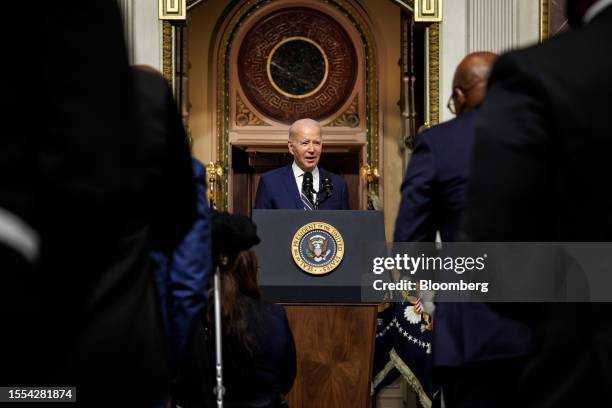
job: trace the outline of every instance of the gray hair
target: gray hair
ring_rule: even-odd
[[[290,126],[289,131],[289,140],[293,141],[294,139],[295,141],[295,136],[297,129],[303,126],[307,126],[318,127],[320,132],[321,128],[321,127],[320,123],[312,119],[306,118],[302,119],[300,119],[296,121]]]

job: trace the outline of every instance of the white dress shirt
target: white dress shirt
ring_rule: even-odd
[[[302,193],[302,188],[304,172],[294,161],[292,165],[292,169],[299,192]],[[319,172],[318,167],[314,167],[316,168],[311,172],[313,176],[313,189],[316,195],[318,191],[319,187]]]

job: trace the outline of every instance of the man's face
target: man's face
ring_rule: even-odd
[[[295,162],[303,171],[310,172],[314,170],[319,161],[322,149],[322,140],[320,128],[317,126],[302,125],[296,129],[294,140],[289,140],[288,145],[289,151],[294,157]]]

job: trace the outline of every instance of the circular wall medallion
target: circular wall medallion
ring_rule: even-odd
[[[337,229],[329,224],[321,222],[312,222],[301,227],[295,234],[292,241],[291,248],[292,257],[299,268],[305,272],[312,275],[323,275],[331,272],[336,269],[342,260],[344,255],[344,244],[343,237]]]
[[[324,84],[329,72],[328,60],[320,45],[305,37],[289,37],[278,43],[269,54],[267,66],[268,78],[277,91],[290,98],[304,98],[312,95],[319,91]]]
[[[238,53],[238,73],[240,84],[245,95],[254,107],[264,115],[273,120],[288,124],[298,119],[308,117],[319,120],[333,115],[340,109],[352,93],[355,83],[357,71],[357,60],[355,48],[348,34],[340,24],[330,16],[317,10],[304,7],[293,7],[274,11],[258,20],[248,32],[241,44]]]

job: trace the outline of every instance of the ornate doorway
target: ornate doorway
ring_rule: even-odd
[[[368,22],[362,14],[348,2],[339,1],[329,2],[287,0],[271,2],[264,1],[243,2],[228,13],[230,17],[218,33],[216,52],[216,120],[218,136],[217,153],[229,170],[227,187],[220,189],[221,199],[234,211],[249,214],[251,201],[245,201],[243,197],[252,197],[261,172],[288,161],[286,145],[289,125],[296,119],[307,117],[318,120],[323,126],[324,148],[324,162],[346,180],[353,195],[351,202],[353,209],[362,208],[365,201],[358,170],[364,163],[378,165],[378,92],[376,78],[376,49]]]
[[[365,0],[236,0],[229,3],[219,0],[187,0],[187,25],[164,23],[163,46],[164,75],[171,81],[190,132],[193,125],[194,152],[200,159],[217,161],[217,170],[223,170],[215,185],[215,202],[219,208],[232,209],[237,202],[234,197],[245,197],[244,190],[235,190],[235,181],[251,188],[257,177],[257,169],[249,168],[248,161],[261,163],[262,157],[286,152],[288,123],[296,117],[310,116],[322,122],[325,144],[324,157],[331,156],[332,165],[329,169],[354,180],[356,204],[352,208],[365,208],[368,201],[367,192],[377,194],[382,205],[383,190],[395,191],[399,184],[397,173],[403,173],[393,153],[382,152],[383,117],[390,136],[385,137],[388,150],[390,137],[405,146],[422,123],[436,124],[438,117],[438,24],[431,25],[431,29],[409,22],[414,21],[412,3],[397,2],[398,7],[393,12],[395,0],[384,2]],[[413,58],[417,85],[412,97],[406,85],[406,73]],[[389,24],[392,20],[398,29],[397,36],[389,37]],[[350,164],[334,171],[336,158],[341,162]],[[233,162],[236,151],[241,158],[247,157],[242,164]],[[385,172],[392,175],[382,183],[376,182]],[[403,34],[412,30],[421,34],[408,37]],[[391,21],[378,20],[382,11]],[[402,15],[400,44],[399,21],[400,9]],[[403,126],[410,121],[416,121],[416,126]],[[251,71],[245,75],[240,65]]]

